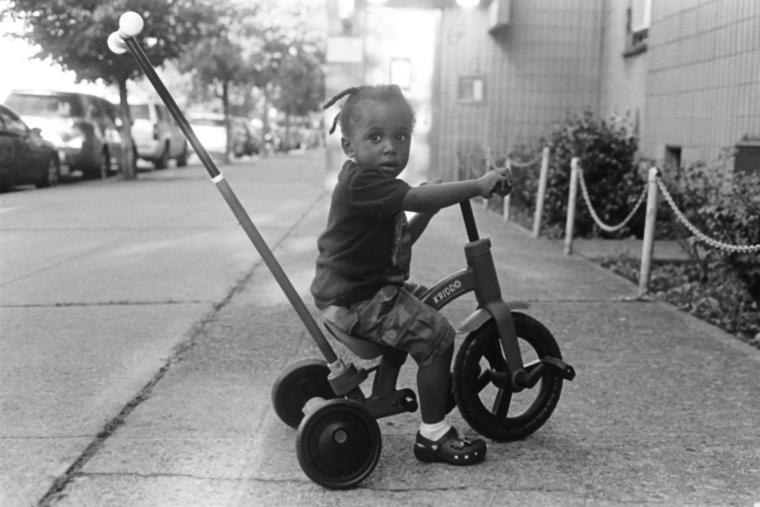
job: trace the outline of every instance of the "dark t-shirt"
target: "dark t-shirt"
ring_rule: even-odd
[[[395,178],[390,178],[380,170],[362,167],[351,161],[344,164],[332,195],[327,227],[317,241],[319,253],[316,263],[316,276],[310,288],[317,307],[323,309],[330,305],[347,306],[370,297],[383,285],[394,284],[401,285],[408,278],[411,253],[411,243],[402,202],[410,187],[405,181]]]

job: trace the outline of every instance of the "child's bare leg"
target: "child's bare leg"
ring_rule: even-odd
[[[417,376],[417,380],[420,402],[420,408],[423,423],[430,424],[438,423],[444,419],[448,411],[448,403],[451,386],[450,367],[453,354],[453,346],[442,353],[435,354],[433,358],[424,364],[419,365]]]

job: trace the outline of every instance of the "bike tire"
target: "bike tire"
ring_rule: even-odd
[[[463,417],[473,429],[482,435],[497,441],[512,441],[524,438],[539,429],[549,418],[558,404],[564,380],[548,367],[535,387],[515,393],[508,387],[500,387],[489,372],[506,373],[509,379],[509,372],[500,342],[496,322],[492,319],[466,337],[457,354],[453,368],[453,389],[458,408]],[[559,347],[551,332],[537,320],[524,314],[513,311],[512,315],[524,362],[527,366],[531,361],[550,356],[561,359]]]

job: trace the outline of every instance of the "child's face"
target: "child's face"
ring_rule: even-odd
[[[364,166],[386,170],[394,177],[401,173],[408,162],[412,127],[412,118],[405,104],[400,100],[394,100],[387,102],[382,102],[374,100],[368,100],[357,104],[358,122],[354,125],[351,135],[342,139],[343,151],[356,162]]]

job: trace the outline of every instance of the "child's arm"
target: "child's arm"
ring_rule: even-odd
[[[407,230],[411,237],[412,244],[414,244],[421,235],[433,217],[435,212],[429,213],[417,213],[409,219]]]
[[[442,208],[453,205],[476,196],[489,197],[493,192],[496,186],[506,178],[504,172],[494,171],[489,171],[477,179],[426,185],[412,188],[407,193],[402,202],[403,210],[427,213],[433,213]]]

